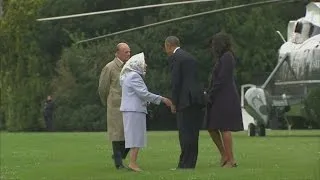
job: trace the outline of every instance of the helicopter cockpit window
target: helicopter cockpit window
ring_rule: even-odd
[[[310,38],[314,30],[314,27],[311,23],[309,32],[309,36]]]
[[[301,20],[303,21],[298,21],[295,26],[293,36],[292,42],[299,44],[303,43],[303,42],[312,37],[318,34],[320,34],[320,27],[313,24],[307,21]]]
[[[301,34],[302,33],[303,23],[302,22],[298,22],[296,25],[295,31],[293,32]]]
[[[311,32],[311,28],[310,31],[310,37],[312,37],[316,35],[320,34],[320,27],[318,26],[311,26],[313,27]]]

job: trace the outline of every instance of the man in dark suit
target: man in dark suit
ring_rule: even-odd
[[[53,125],[52,127],[53,122],[53,118],[54,104],[51,96],[49,96],[51,95],[47,96],[47,100],[45,101],[44,108],[44,117],[47,131],[53,131]]]
[[[177,114],[177,124],[179,132],[179,137],[181,152],[177,169],[194,169],[196,165],[198,154],[198,143],[200,127],[203,121],[202,113],[202,109],[204,106],[204,95],[198,77],[198,68],[196,59],[190,54],[180,48],[180,42],[178,38],[174,36],[168,36],[165,41],[165,50],[169,57],[169,61],[171,68],[172,80],[172,98],[173,106],[171,107],[171,111]]]

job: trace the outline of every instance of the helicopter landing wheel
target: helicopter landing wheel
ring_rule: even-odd
[[[266,129],[264,125],[262,124],[258,126],[258,135],[262,137],[266,136]]]
[[[252,123],[250,123],[248,127],[248,136],[250,136],[251,137],[256,135],[256,128],[254,124]]]

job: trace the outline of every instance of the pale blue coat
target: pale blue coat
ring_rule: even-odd
[[[145,147],[147,142],[146,131],[146,122],[147,106],[148,102],[156,104],[160,104],[162,97],[158,95],[149,92],[147,87],[142,77],[136,71],[131,71],[126,73],[123,77],[120,78],[120,83],[122,87],[122,97],[121,101],[120,110],[123,114],[123,118],[125,141],[125,148],[140,148]]]
[[[127,73],[123,80],[119,80],[122,87],[122,97],[121,102],[120,111],[139,112],[146,113],[147,115],[147,106],[148,102],[160,105],[162,97],[158,95],[152,93],[148,91],[148,89],[142,77],[136,72],[132,71]]]

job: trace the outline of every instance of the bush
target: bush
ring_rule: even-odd
[[[306,100],[304,104],[305,104],[305,114],[306,118],[313,122],[319,127],[320,127],[320,88],[318,87],[317,87],[310,90]]]

